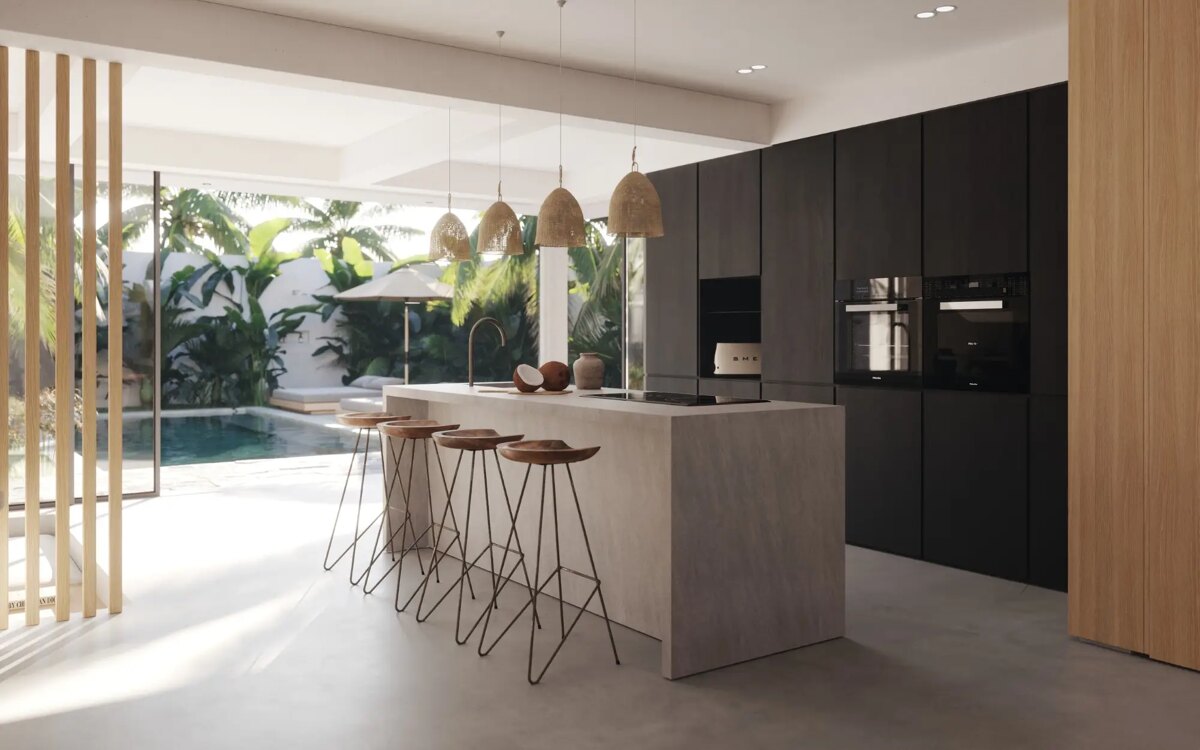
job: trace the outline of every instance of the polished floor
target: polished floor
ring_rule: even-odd
[[[345,567],[324,574],[319,561],[339,484],[337,456],[164,469],[165,497],[127,506],[127,611],[119,616],[26,628],[17,623],[0,637],[0,748],[525,748],[1079,748],[1189,748],[1200,747],[1200,675],[1067,639],[1064,595],[853,548],[848,555],[848,636],[839,640],[671,683],[658,676],[658,643],[626,629],[616,633],[624,664],[613,666],[601,622],[587,617],[540,687],[525,683],[523,642],[508,640],[486,659],[452,643],[453,612],[440,612],[423,626],[394,612],[388,595],[366,597],[347,585]]]

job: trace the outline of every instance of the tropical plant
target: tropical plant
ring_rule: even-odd
[[[389,240],[415,236],[423,234],[421,230],[380,221],[390,209],[384,206],[350,201],[311,199],[299,200],[296,205],[304,216],[293,221],[292,228],[296,231],[314,234],[302,247],[301,252],[306,257],[314,257],[318,250],[323,250],[334,257],[341,257],[347,239],[353,239],[364,254],[376,260],[383,261],[396,260],[388,246]]]
[[[618,239],[611,243],[606,240],[603,223],[590,221],[586,227],[587,246],[569,249],[573,277],[569,282],[569,358],[573,360],[582,352],[595,352],[605,364],[605,386],[622,387],[623,355],[622,321],[623,317],[623,292],[622,276],[625,256],[623,243]]]
[[[224,316],[203,316],[196,321],[203,326],[203,332],[186,345],[186,358],[181,358],[178,366],[183,378],[177,388],[178,398],[192,405],[215,406],[264,405],[279,383],[279,377],[287,371],[282,359],[284,339],[302,326],[305,314],[317,311],[315,306],[282,309],[267,318],[257,298],[251,297],[248,301],[248,313],[227,304]]]
[[[10,350],[16,351],[25,337],[27,301],[25,283],[27,229],[24,178],[11,177],[10,204],[7,208],[7,229],[9,241],[9,251],[7,260],[9,279],[9,324]],[[56,327],[55,248],[54,203],[50,197],[55,193],[52,181],[43,181],[39,193],[41,222],[38,231],[40,272],[38,309],[39,337],[43,346],[52,350],[56,341]]]
[[[8,419],[7,432],[9,449],[19,449],[24,447],[27,441],[27,433],[25,427],[25,399],[8,395]],[[56,391],[46,388],[39,393],[39,433],[42,440],[56,439]],[[71,399],[72,419],[77,429],[82,427],[83,402],[81,394],[73,393]]]

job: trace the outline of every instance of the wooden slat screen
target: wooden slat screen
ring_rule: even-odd
[[[36,51],[26,51],[25,67],[25,338],[24,381],[25,403],[25,473],[26,625],[37,625],[40,618],[39,594],[40,590],[40,450],[40,296],[41,273],[40,259],[40,54]]]

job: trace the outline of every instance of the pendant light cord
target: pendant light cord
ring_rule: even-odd
[[[452,208],[452,107],[448,107],[447,116],[447,151],[448,155],[447,166],[447,207],[448,213]]]
[[[563,9],[567,0],[557,0],[559,11],[558,68],[559,140],[559,187],[563,186],[563,69]]]
[[[633,90],[633,140],[632,165],[635,172],[638,167],[636,154],[637,150],[638,120],[639,113],[638,106],[638,59],[637,55],[638,47],[637,33],[638,29],[638,0],[633,0],[633,65],[634,69]]]
[[[498,96],[497,108],[498,124],[498,174],[497,195],[498,201],[502,201],[502,153],[503,135],[502,112],[502,102]],[[498,56],[503,56],[502,49],[502,42],[505,31],[499,29],[496,33],[498,40]]]

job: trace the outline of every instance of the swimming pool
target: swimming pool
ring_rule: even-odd
[[[329,426],[252,412],[198,415],[164,415],[162,419],[162,465],[169,466],[270,458],[297,457],[352,452],[356,434]],[[149,418],[127,418],[123,428],[124,451],[127,459],[153,460],[153,420]],[[99,430],[100,443],[105,443],[106,429]],[[100,445],[98,451],[106,455],[106,446]],[[77,435],[77,449],[81,449],[80,439]]]

